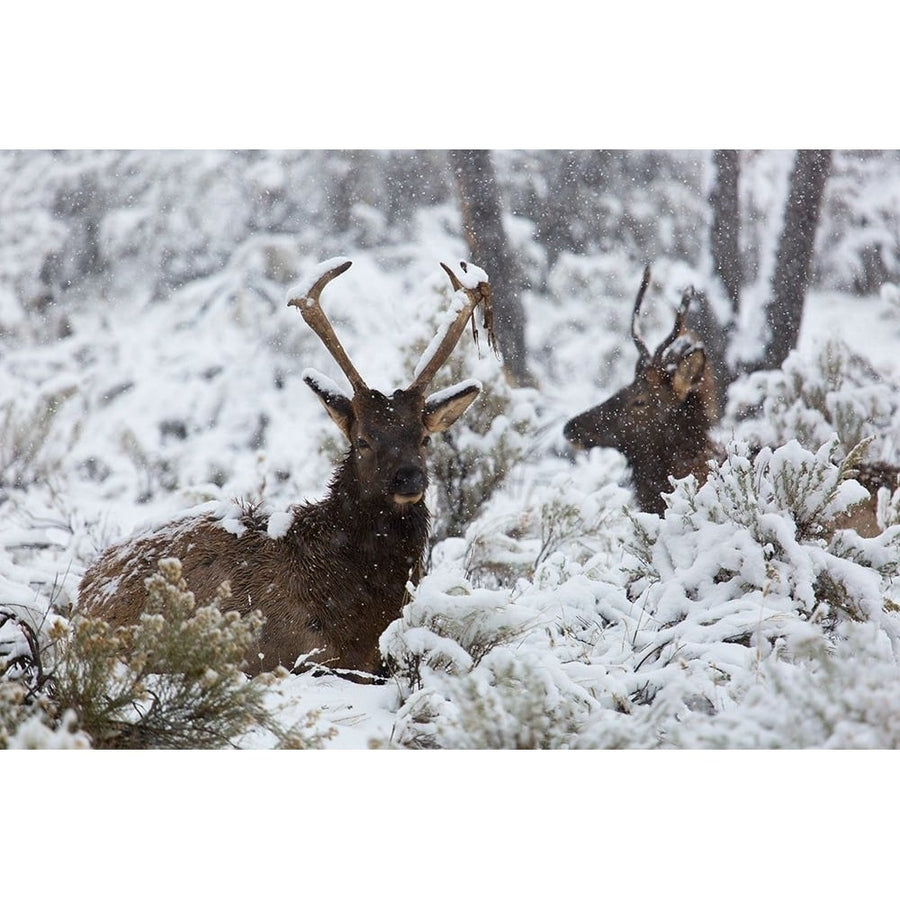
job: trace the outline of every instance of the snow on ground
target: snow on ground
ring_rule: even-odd
[[[467,332],[456,351],[463,378],[477,377],[507,404],[496,428],[479,437],[458,422],[458,440],[491,449],[511,422],[531,421],[533,428],[508,447],[515,464],[465,532],[434,547],[430,572],[405,615],[382,640],[386,652],[418,651],[418,668],[407,681],[362,686],[333,676],[294,675],[271,690],[286,725],[317,709],[321,726],[335,729],[328,747],[411,746],[714,746],[732,736],[744,747],[832,742],[836,745],[882,746],[900,738],[900,729],[865,713],[869,701],[896,705],[895,623],[821,625],[804,605],[825,567],[852,599],[875,583],[867,574],[890,548],[871,546],[816,556],[808,544],[797,543],[780,507],[769,524],[787,554],[754,554],[747,531],[731,525],[715,533],[697,519],[680,532],[698,559],[679,562],[675,524],[668,521],[657,537],[671,567],[669,582],[653,581],[660,561],[635,558],[633,523],[621,510],[630,499],[622,457],[609,450],[571,457],[561,436],[563,422],[627,382],[634,362],[627,320],[642,266],[623,255],[561,257],[549,274],[546,291],[526,295],[528,339],[541,388],[537,394],[506,389],[495,361],[476,355]],[[73,304],[58,338],[17,314],[8,292],[2,295],[7,332],[0,345],[0,408],[9,445],[0,449],[5,474],[0,491],[0,588],[5,602],[77,610],[77,580],[99,549],[148,523],[165,521],[198,504],[251,496],[274,510],[269,532],[277,538],[289,503],[322,495],[343,441],[301,378],[310,366],[343,385],[335,364],[288,302],[290,283],[308,284],[325,258],[343,253],[355,264],[324,291],[323,304],[360,375],[373,387],[390,389],[407,382],[451,295],[440,262],[453,264],[465,255],[453,208],[442,205],[419,210],[415,241],[326,249],[283,235],[256,234],[239,240],[223,263],[159,296],[146,285]],[[809,296],[799,347],[803,356],[837,335],[890,379],[900,378],[900,310],[889,288],[869,297],[818,289]],[[785,698],[837,684],[857,693],[860,720],[838,735],[765,721],[768,713],[787,722]],[[660,261],[661,284],[646,326],[664,332],[685,271],[675,263]],[[831,641],[856,649],[868,646],[887,684],[888,700],[857,678],[851,652],[829,656]],[[733,578],[733,559],[756,560],[741,589]],[[250,733],[242,746],[269,747],[269,736]],[[792,565],[797,569],[779,582],[771,571]],[[699,604],[691,579],[710,588]],[[736,591],[746,589],[745,602],[730,606]]]

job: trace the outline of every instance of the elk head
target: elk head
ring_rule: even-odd
[[[680,477],[687,473],[679,469],[693,469],[695,458],[700,458],[708,444],[708,430],[718,417],[714,380],[703,346],[685,330],[685,322],[694,289],[684,291],[673,329],[652,354],[639,335],[637,326],[640,307],[650,280],[650,267],[645,270],[632,313],[631,334],[638,351],[634,380],[603,403],[569,420],[564,427],[564,436],[577,448],[608,447],[621,451],[633,466],[639,497],[642,482],[652,482],[647,495],[658,497],[657,487],[660,482],[665,486],[669,475]]]
[[[330,379],[312,369],[306,369],[302,376],[349,442],[351,459],[361,499],[384,503],[399,513],[422,500],[427,487],[426,448],[431,436],[449,427],[464,413],[481,389],[480,382],[469,380],[426,397],[427,388],[456,345],[475,306],[480,302],[489,307],[490,291],[486,279],[479,281],[480,269],[472,278],[465,264],[461,264],[467,286],[445,265],[458,299],[452,319],[427,350],[412,381],[407,388],[396,390],[389,396],[367,386],[345,352],[321,307],[319,297],[326,284],[349,268],[350,260],[336,259],[322,265],[325,270],[308,290],[294,290],[289,296],[289,304],[299,308],[304,319],[321,340],[350,382],[353,396],[348,396]]]

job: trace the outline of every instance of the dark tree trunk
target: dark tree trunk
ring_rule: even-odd
[[[472,262],[485,270],[490,279],[496,336],[507,374],[518,385],[533,384],[527,365],[524,329],[524,314],[520,297],[523,279],[509,248],[503,224],[500,195],[489,150],[450,150],[449,157],[458,192],[464,228]]]
[[[724,409],[728,388],[738,374],[729,367],[727,360],[728,345],[740,308],[740,293],[742,282],[742,270],[739,247],[740,222],[739,201],[739,150],[713,150],[714,181],[709,198],[712,214],[710,234],[710,250],[714,273],[720,280],[730,302],[730,313],[723,322],[718,318],[705,292],[697,292],[689,313],[688,323],[690,330],[702,340],[714,376],[719,412]]]
[[[766,311],[766,320],[769,327],[769,340],[758,368],[774,369],[780,367],[796,344],[799,334],[806,292],[808,287],[816,232],[831,159],[831,150],[799,150],[797,154],[792,173],[782,232],[777,251],[771,298]]]
[[[705,292],[697,291],[691,304],[686,325],[701,341],[704,347],[708,363],[713,373],[718,411],[719,416],[725,408],[728,389],[739,373],[733,371],[728,367],[727,356],[729,338],[731,331],[730,324],[723,327],[716,315]]]
[[[710,198],[713,216],[711,234],[711,252],[714,271],[720,279],[731,302],[732,316],[736,317],[739,310],[742,275],[739,251],[739,229],[740,225],[738,185],[739,173],[739,152],[735,150],[715,150],[713,156],[715,179]]]

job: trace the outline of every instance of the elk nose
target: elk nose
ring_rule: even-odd
[[[415,466],[405,466],[397,469],[391,482],[390,491],[396,497],[408,497],[418,499],[424,492],[427,486],[427,477],[422,468]]]
[[[576,447],[580,449],[583,448],[583,433],[577,418],[573,418],[566,423],[563,430],[563,434],[566,439]]]

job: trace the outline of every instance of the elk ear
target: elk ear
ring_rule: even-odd
[[[425,400],[424,409],[424,424],[429,433],[441,432],[452,425],[467,409],[481,390],[482,384],[475,380],[467,380],[444,390],[432,394]]]
[[[679,361],[672,380],[673,390],[679,402],[684,402],[690,393],[698,387],[705,371],[706,365],[705,351],[699,347],[692,350]]]
[[[354,418],[354,414],[352,402],[337,386],[332,380],[313,369],[306,369],[302,374],[302,379],[314,392],[331,418],[335,422],[347,439],[351,439],[350,433]]]

